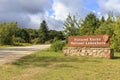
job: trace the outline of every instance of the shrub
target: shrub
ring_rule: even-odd
[[[110,41],[111,46],[109,46],[115,50],[113,51],[120,52],[120,36],[119,35],[115,36],[117,35],[113,35],[110,40]]]
[[[60,41],[57,41],[53,42],[51,46],[51,50],[52,50],[56,52],[62,50],[65,45],[65,42],[58,40]]]
[[[21,43],[25,43],[25,40],[20,37],[14,37],[14,42]]]
[[[34,44],[38,44],[39,42],[39,38],[36,38],[30,41],[32,42],[30,43]]]

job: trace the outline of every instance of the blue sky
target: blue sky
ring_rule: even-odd
[[[97,1],[98,0],[84,0],[84,7],[85,7],[90,10],[100,11],[99,10],[99,5]],[[91,1],[91,2],[90,3],[90,1]]]
[[[20,27],[37,28],[39,28],[40,24],[43,21],[41,20],[46,20],[49,28],[50,29],[62,30],[63,28],[63,24],[66,19],[67,15],[70,13],[72,15],[80,14],[80,17],[84,18],[88,13],[92,12],[96,14],[96,16],[100,17],[103,16],[107,17],[107,13],[110,11],[112,11],[118,13],[120,12],[120,0],[29,0],[0,0],[0,22],[5,22],[16,21],[18,22]]]

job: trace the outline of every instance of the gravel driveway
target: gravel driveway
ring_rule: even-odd
[[[4,48],[0,48],[0,65],[1,65],[15,61],[15,60],[27,55],[28,55],[39,50],[43,50],[48,48],[51,46],[49,45],[33,45],[33,46],[19,47],[14,47]]]

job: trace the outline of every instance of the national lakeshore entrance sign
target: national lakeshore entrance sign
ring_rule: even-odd
[[[69,56],[87,56],[102,57],[109,58],[113,58],[114,54],[113,48],[112,50],[110,47],[110,40],[109,35],[97,35],[93,36],[93,35],[91,36],[69,36],[68,41],[68,47],[63,49],[64,55]]]
[[[70,36],[68,39],[68,46],[73,47],[109,47],[110,46],[109,41],[109,36],[107,35],[100,35],[96,36]]]

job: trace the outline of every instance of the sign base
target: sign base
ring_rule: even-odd
[[[114,57],[114,53],[113,49],[109,48],[87,48],[73,47],[67,47],[69,48],[64,48],[63,51],[64,55],[67,56],[89,56],[98,57],[102,57],[110,59]]]

